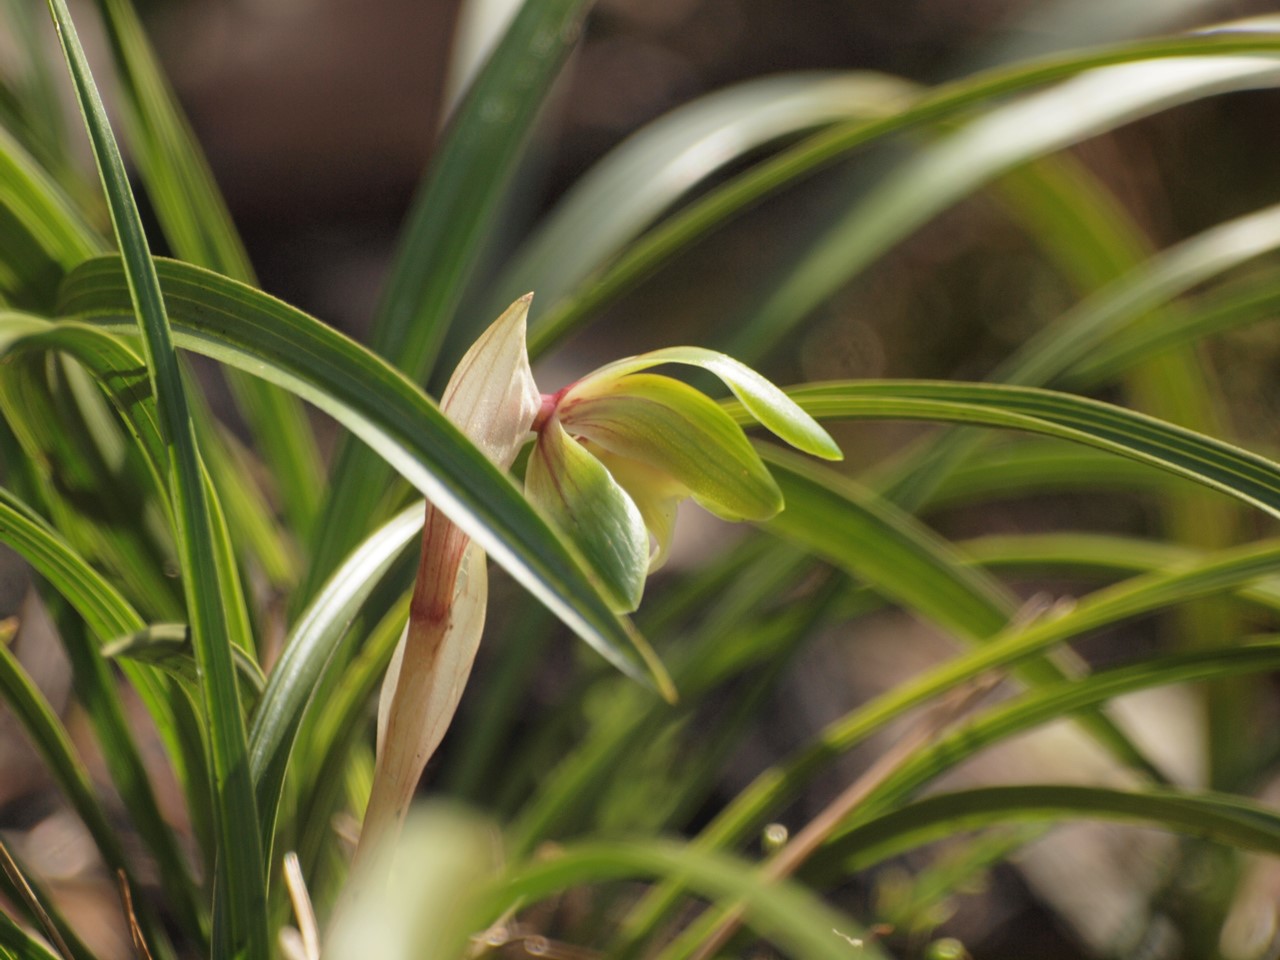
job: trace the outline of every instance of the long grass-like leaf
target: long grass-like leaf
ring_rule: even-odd
[[[117,577],[131,599],[151,615],[172,619],[181,617],[181,593],[164,569],[171,562],[164,513],[152,491],[146,466],[136,457],[103,399],[80,368],[54,361],[42,353],[22,352],[10,355],[0,374],[0,405],[25,454],[26,467],[39,482],[37,504],[76,549]]]
[[[980,457],[972,457],[954,468],[921,508],[930,512],[997,499],[1016,498],[1069,493],[1125,492],[1158,494],[1188,487],[1188,480],[1139,461],[1132,460],[1095,448],[1054,440],[1020,439],[1014,442],[990,445],[984,448]]]
[[[842,839],[866,818],[901,804],[912,792],[991,744],[1134,691],[1160,685],[1216,679],[1274,670],[1280,663],[1280,644],[1270,643],[1232,649],[1145,661],[1034,691],[992,709],[954,732],[923,746],[879,784],[873,787],[854,813],[852,823],[839,828],[829,844],[841,850]],[[1242,835],[1239,812],[1234,836],[1243,839],[1246,846],[1260,845],[1269,851],[1280,836],[1280,818],[1254,818],[1253,829]],[[686,946],[696,944],[715,929],[719,916],[714,912],[699,918],[676,945],[663,953],[664,960],[682,960],[690,954]]]
[[[151,471],[156,495],[167,510],[166,454],[144,361],[134,348],[119,338],[87,325],[65,322],[54,322],[15,313],[0,314],[0,351],[32,363],[31,370],[14,363],[14,375],[26,378],[12,387],[13,403],[30,413],[39,393],[33,386],[44,382],[43,354],[56,350],[69,355],[88,370],[116,410]],[[250,482],[238,471],[214,426],[211,416],[197,395],[191,399],[199,433],[218,447],[209,461],[209,469],[222,496],[234,526],[273,584],[290,580],[291,561],[287,545],[268,517]],[[119,431],[114,423],[97,423],[88,435],[100,444]],[[122,479],[129,500],[146,488],[145,479],[132,475]],[[126,579],[137,577],[144,571],[127,564],[115,567]],[[162,607],[147,610],[152,616],[170,617],[178,614]],[[34,431],[37,437],[58,436],[59,431]],[[120,506],[109,501],[105,506],[109,510]],[[137,524],[124,524],[125,531]]]
[[[987,100],[1036,87],[1101,67],[1167,58],[1267,55],[1280,51],[1280,37],[1273,32],[1224,31],[1211,34],[1143,41],[1048,57],[988,71],[936,88],[893,116],[876,121],[846,123],[818,135],[729,182],[652,231],[604,271],[546,313],[530,330],[531,352],[535,355],[701,236],[764,197],[833,162],[865,144],[898,132],[946,119]],[[1267,71],[1275,65],[1259,61],[1258,70]]]
[[[554,612],[617,667],[643,682],[665,683],[660,666],[647,658],[647,649],[630,624],[614,615],[567,549],[506,478],[405,377],[364,348],[294,308],[249,287],[184,263],[157,261],[179,342],[185,347],[274,381],[338,419],[378,452]],[[118,262],[105,258],[81,266],[64,288],[63,310],[100,319],[106,329],[119,329],[128,301]]]
[[[64,953],[59,946],[58,960],[97,960],[61,912],[43,884],[11,849],[6,847],[4,853],[8,855],[8,869],[0,870],[0,891],[14,904],[20,904],[32,927],[42,927],[50,939],[59,938],[66,949]]]
[[[831,471],[815,468],[802,459],[763,444],[759,447],[767,459],[787,501],[787,508],[766,524],[767,528],[837,562],[851,574],[937,623],[943,629],[970,639],[983,639],[1003,629],[1018,608],[1016,597],[993,578],[965,567],[959,555],[946,542],[900,510]]]
[[[1280,247],[1280,207],[1273,206],[1219,225],[1158,254],[1057,319],[1021,347],[993,373],[993,378],[1012,384],[1041,385],[1069,375],[1074,364],[1086,362],[1091,354],[1151,312],[1192,287]],[[928,498],[948,472],[972,450],[977,437],[962,430],[939,439],[900,465],[897,476],[885,484],[891,497],[899,503],[910,507]]]
[[[658,740],[659,732],[681,721],[664,705],[635,695],[634,691],[619,691],[603,699],[609,706],[595,711],[591,728],[580,745],[548,772],[539,758],[545,753],[535,748],[526,748],[526,762],[509,772],[514,784],[533,783],[534,794],[526,799],[520,789],[522,804],[510,832],[512,849],[519,854],[531,853],[540,843],[559,837],[566,831],[578,832],[612,780],[630,785],[628,765],[644,766],[639,759],[645,744]],[[816,609],[802,612],[799,626],[786,617],[781,625],[769,614],[777,594],[786,589],[796,589],[799,564],[794,556],[789,563],[775,551],[740,571],[732,583],[721,584],[713,602],[706,604],[707,619],[675,644],[671,667],[680,690],[694,704],[762,658],[786,661],[788,650],[799,644],[823,611],[811,596],[806,598]]]
[[[524,145],[554,81],[573,46],[591,0],[544,0],[524,3],[454,114],[407,218],[389,280],[374,320],[372,342],[374,350],[419,383],[426,381],[468,283],[473,276]],[[335,456],[329,520],[320,532],[305,593],[313,592],[369,527],[390,473],[357,445],[344,442]]]
[[[86,827],[104,861],[113,869],[130,870],[119,836],[102,806],[89,774],[77,755],[68,735],[52,709],[10,650],[6,640],[0,643],[0,692],[45,762],[51,774]]]
[[[961,832],[1002,825],[1084,818],[1152,826],[1179,833],[1206,838],[1241,849],[1271,854],[1280,853],[1280,818],[1268,807],[1231,796],[1163,790],[1124,791],[1102,787],[1056,784],[987,787],[927,797],[875,818],[848,831],[817,854],[804,872],[806,877],[817,879],[864,869],[887,858]]]
[[[907,82],[882,74],[859,71],[844,73],[785,74],[754,79],[701,97],[668,113],[637,131],[584,174],[540,225],[499,280],[488,310],[495,315],[508,303],[531,289],[538,293],[531,316],[542,303],[555,304],[593,271],[604,265],[687,194],[716,173],[772,143],[845,120],[877,117],[897,109],[917,89]]]
[[[0,294],[15,305],[36,309],[46,309],[52,305],[58,283],[67,269],[89,256],[103,252],[103,246],[70,199],[4,127],[0,127]]]
[[[780,280],[736,329],[729,351],[748,359],[761,356],[854,275],[932,217],[999,174],[1032,157],[1057,150],[1131,120],[1191,100],[1232,89],[1272,85],[1280,80],[1280,63],[1271,59],[1205,59],[1119,65],[1090,73],[984,114],[922,153],[918,158],[894,169],[887,180],[812,244],[811,251]]]
[[[713,848],[742,842],[773,810],[838,754],[845,752],[898,716],[993,669],[1006,669],[1071,637],[1145,612],[1234,589],[1280,572],[1280,549],[1274,543],[1223,552],[1207,559],[1133,579],[1095,593],[1061,616],[1022,627],[1014,627],[991,642],[942,665],[883,694],[826,727],[814,742],[783,763],[764,772],[715,817],[697,840],[698,845]],[[647,896],[633,912],[625,928],[628,942],[635,942],[654,927],[677,900],[678,889],[669,884]],[[1102,701],[1096,698],[1078,708]],[[1215,653],[1226,657],[1235,650]]]
[[[1161,324],[1141,326],[1120,331],[1096,348],[1064,375],[1063,383],[1078,387],[1106,382],[1142,360],[1180,346],[1196,342],[1208,335],[1280,316],[1280,278],[1270,271],[1266,276],[1249,280],[1195,299]]]
[[[769,529],[800,543],[837,564],[858,579],[965,640],[982,643],[1007,626],[1019,607],[1011,593],[985,572],[965,565],[951,546],[891,504],[828,471],[813,467],[800,458],[771,448],[765,453],[786,499],[787,508],[767,524]],[[1099,714],[1081,718],[1086,729],[1123,762],[1161,780],[1162,774],[1109,718]],[[1022,666],[1020,677],[1035,684],[1062,679],[1063,670],[1051,661],[1035,661]]]
[[[143,629],[144,621],[120,594],[68,546],[32,510],[7,491],[0,488],[0,540],[20,554],[71,605],[101,642]],[[97,653],[80,644],[70,650],[81,684],[91,684],[92,701],[100,705],[93,715],[104,738],[103,750],[109,757],[118,754],[121,793],[140,817],[139,830],[155,851],[181,909],[189,920],[199,915],[183,860],[162,820],[114,692],[114,684]],[[173,703],[169,691],[150,667],[129,665],[124,669],[152,716],[171,756],[182,764],[181,739],[173,724]],[[198,921],[190,927],[193,933],[201,929]]]
[[[1275,670],[1280,663],[1280,643],[1266,642],[1227,649],[1147,660],[1092,674],[1079,680],[1035,690],[997,706],[918,751],[870,794],[855,816],[871,815],[895,806],[916,789],[990,745],[1059,718],[1137,690],[1176,683],[1188,683]]]
[[[265,901],[265,872],[258,836],[254,795],[247,765],[247,745],[231,651],[232,645],[253,646],[235,631],[247,622],[233,566],[228,569],[226,539],[206,481],[162,295],[136,205],[127,180],[119,150],[64,0],[49,0],[50,7],[86,125],[125,266],[134,322],[141,328],[147,365],[170,458],[170,484],[188,613],[202,681],[203,705],[208,726],[218,857],[218,915],[214,931],[214,953],[231,957],[265,958],[270,950],[262,905]]]
[[[789,883],[764,883],[739,859],[661,840],[639,842],[600,842],[562,848],[553,856],[515,868],[501,884],[485,920],[493,923],[511,906],[539,901],[574,886],[638,877],[677,877],[705,896],[744,904],[748,924],[786,951],[787,956],[817,960],[849,960],[849,940],[860,932],[852,920],[834,911],[800,887]],[[879,949],[867,941],[857,953],[868,958],[884,957]]]
[[[126,121],[135,160],[162,227],[177,257],[247,282],[254,282],[254,273],[204,156],[163,75],[131,3],[126,0],[98,0],[120,77]],[[233,394],[256,439],[256,448],[267,463],[278,486],[283,511],[299,535],[310,534],[324,491],[324,473],[311,429],[298,401],[272,386],[235,371],[229,379]]]
[[[292,628],[254,717],[250,735],[250,764],[264,826],[263,843],[268,845],[289,756],[304,712],[337,645],[359,609],[397,557],[404,551],[422,527],[425,506],[418,502],[378,529],[340,566]]]
[[[1012,535],[988,535],[956,544],[968,558],[991,568],[1036,576],[1047,575],[1109,580],[1119,576],[1147,573],[1176,566],[1205,556],[1205,552],[1169,542],[1107,534],[1072,533],[1041,533]],[[1250,584],[1237,592],[1237,597],[1270,610],[1280,609],[1280,583],[1273,580]]]
[[[4,912],[0,910],[0,947],[10,952],[19,960],[60,960],[57,954],[53,953],[40,942],[28,934]]]
[[[1265,458],[1214,439],[1111,405],[1059,392],[1012,386],[906,380],[843,382],[805,386],[790,392],[793,399],[817,418],[933,420],[1023,430],[1076,441],[1156,466],[1229,494],[1268,513],[1280,516],[1280,467]],[[726,404],[732,415],[744,424],[750,421],[736,404]]]

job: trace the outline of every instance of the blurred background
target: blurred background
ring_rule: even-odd
[[[359,337],[372,314],[402,222],[458,82],[448,71],[462,6],[450,0],[150,0],[140,6],[155,44],[207,154],[266,290]],[[1275,11],[1269,0],[1059,0],[600,0],[534,143],[506,217],[504,247],[489,251],[494,266],[503,264],[566,189],[632,132],[693,98],[751,78],[790,71],[873,70],[931,85],[1014,58]],[[988,194],[977,194],[918,232],[821,308],[763,367],[778,381],[890,377],[980,378],[1042,323],[1073,304],[1073,292]],[[849,892],[862,916],[956,934],[982,958],[1107,956],[1160,883],[1170,840],[1130,829],[1075,828],[1057,844],[988,873],[973,848],[899,865]],[[892,148],[856,157],[743,216],[605,312],[538,376],[549,390],[603,359],[674,343],[711,343],[845,202],[896,161]],[[1158,249],[1279,197],[1280,110],[1274,93],[1240,93],[1177,108],[1076,147],[1073,152],[1109,187]],[[800,659],[754,739],[723,773],[724,797],[855,701],[948,654],[950,646],[912,621],[884,615],[855,639],[835,638]],[[0,824],[26,832],[25,848],[45,874],[73,879],[87,867],[77,859],[76,827],[50,797],[37,761],[0,716]],[[1234,436],[1260,450],[1276,449],[1280,355],[1274,333],[1259,326],[1218,339],[1210,359],[1230,403]],[[1146,532],[1156,520],[1137,498],[1089,496],[989,505],[940,517],[939,528],[950,537],[1056,527]],[[965,769],[964,777],[1035,780],[1049,762],[1081,779],[1107,775],[1075,740],[1054,734],[1028,749],[1008,751]],[[23,613],[23,658],[59,704],[67,704],[67,679],[50,643],[41,643],[22,574],[12,570],[0,581],[0,613]],[[1145,712],[1153,745],[1197,780],[1194,705],[1172,692]],[[855,469],[875,462],[921,431],[892,424],[859,427],[840,436]],[[969,870],[969,894],[935,903],[922,894],[921,871]],[[686,557],[704,550],[720,529],[691,523],[682,533]],[[1125,956],[1164,957],[1156,923]],[[885,743],[852,757],[839,776],[855,776]],[[115,935],[110,902],[100,908],[103,943]],[[465,36],[484,35],[483,22],[462,23]],[[816,812],[826,800],[817,796],[794,812]],[[474,8],[501,19],[503,2]],[[489,661],[481,659],[474,689],[482,689]],[[1105,637],[1090,655],[1110,656]]]

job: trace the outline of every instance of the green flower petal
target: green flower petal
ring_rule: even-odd
[[[596,378],[613,379],[666,363],[675,363],[699,367],[719,377],[730,389],[754,418],[781,439],[803,452],[828,460],[842,460],[844,455],[829,434],[807,413],[770,381],[749,367],[723,353],[699,347],[683,346],[658,350],[613,362],[600,368],[569,391],[570,395]]]
[[[654,544],[648,563],[648,574],[653,574],[665,564],[673,537],[679,503],[690,496],[690,491],[668,474],[641,462],[614,454],[597,445],[584,440],[585,448],[601,462],[637,506]]]
[[[608,598],[620,613],[637,609],[642,595],[649,560],[648,537],[643,517],[636,505],[605,467],[568,434],[554,416],[542,427],[526,468],[525,492],[530,501],[542,509],[600,577]]]
[[[714,514],[726,520],[766,520],[780,511],[784,503],[780,490],[739,427],[718,405],[691,387],[665,376],[635,374],[617,378],[590,378],[574,386],[559,405],[559,416],[566,429],[620,456],[633,459],[664,472],[688,488],[695,501]]]

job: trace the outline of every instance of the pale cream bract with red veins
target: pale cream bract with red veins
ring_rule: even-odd
[[[509,469],[517,453],[527,440],[533,422],[541,406],[541,396],[533,379],[527,354],[525,328],[531,295],[517,301],[475,342],[457,366],[443,394],[441,407],[446,416],[502,470]]]
[[[403,817],[423,770],[451,722],[472,667],[484,625],[487,600],[487,571],[485,554],[435,508],[428,506],[424,527],[423,550],[409,621],[383,682],[378,711],[377,766],[364,829],[369,837],[382,832]],[[531,375],[525,344],[529,296],[514,303],[471,347],[452,375],[442,398],[442,412],[499,468],[507,471],[527,437],[542,400]]]

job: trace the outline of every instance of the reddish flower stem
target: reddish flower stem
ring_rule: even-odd
[[[372,790],[356,855],[357,862],[381,834],[400,829],[428,758],[420,754],[418,733],[426,723],[430,688],[442,642],[448,631],[460,565],[469,537],[439,511],[429,505],[425,519],[419,568],[411,600],[405,647],[394,696],[396,707],[390,713],[379,751]]]

